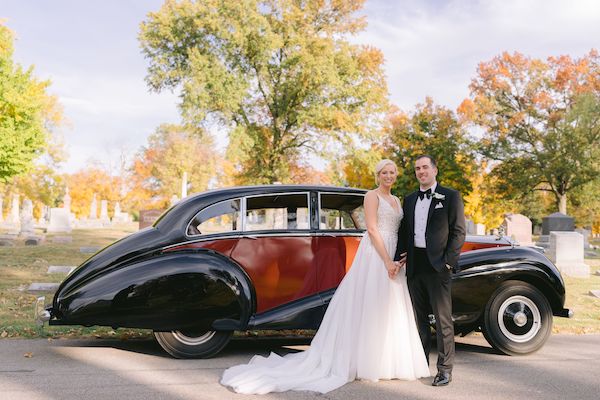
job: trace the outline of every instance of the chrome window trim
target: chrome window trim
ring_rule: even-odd
[[[249,234],[236,231],[237,234],[228,233],[223,235],[219,234],[214,234],[211,236],[204,236],[198,235],[194,236],[195,239],[169,245],[161,248],[163,250],[195,243],[226,239],[255,239],[265,237],[303,237],[326,236],[332,236],[332,234],[322,233],[318,233],[313,231],[297,230],[298,231],[284,232],[255,231],[258,232]],[[364,234],[359,232],[354,232],[353,236],[361,236]],[[349,236],[347,233],[342,236]]]
[[[365,229],[341,229],[337,230],[331,229],[321,229],[320,224],[321,199],[321,194],[342,195],[361,196],[364,203],[364,198],[366,195],[366,193],[354,193],[332,192],[318,192],[318,199],[317,222],[318,220],[317,230],[321,231],[334,232],[349,232],[347,233],[355,232],[362,232],[361,235],[367,230]]]
[[[237,200],[240,200],[241,228],[236,230],[222,233],[242,232],[246,232],[246,224],[247,220],[246,216],[247,206],[247,199],[250,198],[272,196],[281,196],[288,195],[305,194],[307,197],[308,219],[308,229],[299,229],[289,230],[292,232],[298,232],[311,231],[310,224],[311,207],[310,200],[310,191],[299,191],[297,192],[280,192],[236,197],[219,201],[206,206],[197,212],[187,224],[185,230],[185,237],[190,238],[206,237],[210,239],[215,236],[199,235],[189,235],[188,232],[192,221],[203,211],[208,208],[225,202],[229,202]],[[221,236],[223,233],[211,234],[214,235]],[[252,232],[261,232],[259,231],[249,231]]]
[[[205,237],[208,235],[201,235],[203,234],[195,235],[189,235],[188,233],[191,222],[195,220],[196,216],[197,216],[202,212],[208,208],[225,202],[229,202],[237,200],[240,200],[240,213],[241,213],[244,205],[243,198],[239,197],[233,197],[235,198],[222,200],[215,203],[210,204],[203,208],[198,211],[187,224],[185,230],[185,237],[192,238],[198,237],[203,236],[201,237]],[[225,233],[237,232],[241,230],[236,230],[214,234],[212,235],[220,235]],[[242,217],[242,229],[244,225],[243,221]],[[242,216],[243,218],[243,213]]]
[[[247,213],[247,199],[252,198],[274,196],[281,196],[292,195],[305,194],[307,198],[308,220],[308,228],[304,229],[290,229],[289,232],[311,232],[310,221],[311,210],[310,197],[310,191],[301,191],[295,192],[280,192],[263,194],[253,195],[244,196],[243,201],[243,205],[242,207],[244,211],[242,215],[242,232],[244,232],[246,236],[254,236],[254,234],[248,234],[248,232],[260,232],[266,230],[247,231],[246,227]],[[271,231],[279,231],[283,229],[274,229]]]

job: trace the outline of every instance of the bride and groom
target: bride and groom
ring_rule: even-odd
[[[254,356],[249,363],[228,368],[223,374],[221,383],[240,393],[255,394],[293,390],[306,390],[326,393],[356,379],[373,381],[393,379],[413,380],[430,376],[429,355],[431,346],[430,313],[435,316],[438,355],[437,372],[432,382],[433,386],[445,386],[451,381],[454,355],[454,333],[451,310],[451,271],[458,266],[458,259],[465,236],[465,225],[462,199],[457,191],[440,186],[436,181],[437,169],[435,161],[430,155],[417,156],[414,167],[420,190],[405,197],[402,206],[399,199],[390,193],[397,176],[397,168],[392,160],[379,161],[375,169],[377,188],[368,192],[364,201],[367,232],[361,241],[350,269],[335,292],[320,326],[307,351],[280,356],[272,352],[268,357]]]

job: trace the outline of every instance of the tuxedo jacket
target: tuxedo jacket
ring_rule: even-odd
[[[438,182],[435,192],[439,195],[432,195],[425,234],[426,250],[430,263],[436,271],[441,272],[447,268],[446,264],[450,265],[454,271],[458,270],[458,259],[465,240],[465,226],[464,207],[459,191],[443,187]],[[418,197],[418,190],[406,196],[403,203],[404,217],[399,228],[398,243],[394,260],[399,260],[402,253],[407,252],[407,259],[406,272],[408,277],[414,276],[415,269],[414,260],[415,207]]]

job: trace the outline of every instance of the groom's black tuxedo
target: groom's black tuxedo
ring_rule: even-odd
[[[432,197],[429,209],[425,236],[426,244],[426,252],[432,267],[438,272],[442,272],[446,269],[446,263],[456,270],[458,266],[458,260],[465,238],[465,223],[463,202],[458,191],[443,187],[438,184]],[[405,197],[403,204],[404,217],[399,228],[399,239],[394,260],[399,260],[402,253],[407,252],[407,267],[406,272],[408,278],[414,277],[416,267],[414,260],[415,207],[418,197],[418,190]]]
[[[458,258],[465,239],[465,226],[464,207],[459,192],[441,186],[437,183],[428,211],[425,232],[425,248],[415,248],[415,209],[417,205],[418,191],[405,197],[403,204],[404,217],[399,228],[399,239],[394,259],[399,260],[402,253],[407,253],[406,274],[419,332],[425,353],[428,359],[431,346],[429,320],[429,314],[433,313],[436,320],[436,331],[438,355],[437,367],[440,372],[452,372],[454,356],[454,330],[452,318],[451,279],[451,271],[447,266],[458,270]]]

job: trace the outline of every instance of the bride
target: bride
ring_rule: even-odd
[[[248,364],[238,365],[225,370],[220,383],[229,386],[236,392],[248,394],[261,394],[291,390],[304,390],[326,393],[356,379],[375,381],[382,379],[394,379],[411,380],[431,376],[416,326],[405,272],[399,273],[399,266],[392,261],[398,238],[398,229],[403,215],[399,199],[390,193],[397,176],[397,168],[393,161],[385,159],[378,163],[375,169],[376,180],[379,186],[366,194],[364,202],[367,232],[361,241],[351,267],[336,291],[328,307],[321,324],[307,351],[280,356],[272,352],[268,357],[254,356]]]

